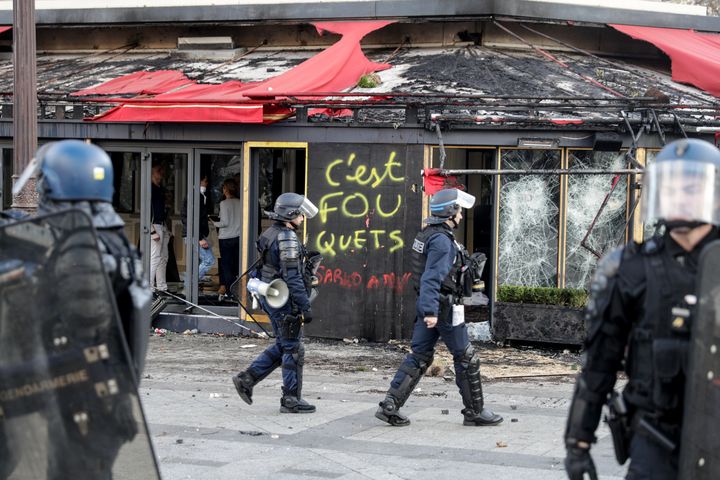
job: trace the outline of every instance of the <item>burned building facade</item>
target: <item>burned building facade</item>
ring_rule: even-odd
[[[681,53],[667,50],[645,27],[707,35],[720,31],[720,21],[713,17],[595,7],[565,6],[528,1],[486,2],[443,2],[443,6],[413,5],[425,2],[365,1],[286,6],[246,5],[38,11],[38,55],[39,143],[65,138],[87,139],[109,151],[115,167],[116,207],[125,220],[128,235],[149,258],[151,164],[163,163],[173,237],[169,276],[175,280],[177,294],[222,316],[266,322],[239,290],[244,308],[218,298],[216,280],[208,284],[198,279],[197,241],[201,175],[210,178],[206,200],[211,217],[218,212],[223,180],[237,179],[243,205],[240,272],[244,272],[256,261],[255,238],[269,221],[263,214],[282,191],[308,194],[320,210],[303,231],[309,248],[325,257],[318,274],[322,289],[308,334],[335,338],[360,337],[375,340],[408,337],[415,317],[410,245],[427,212],[427,194],[439,185],[462,185],[478,199],[457,234],[470,250],[486,253],[485,283],[489,304],[477,314],[487,319],[503,285],[585,289],[600,255],[615,246],[651,234],[653,228],[639,222],[641,171],[665,142],[686,135],[714,141],[719,107],[712,85],[677,76],[691,67]],[[12,60],[0,61],[3,100],[0,134],[3,209],[11,207],[12,155]],[[236,331],[234,325],[180,304],[167,308],[163,320],[175,328],[195,327],[207,331]],[[0,33],[0,48],[10,49],[11,32]],[[0,24],[12,24],[9,12],[0,12]],[[210,238],[217,258],[217,240],[212,228]]]

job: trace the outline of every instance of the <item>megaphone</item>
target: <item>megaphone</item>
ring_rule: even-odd
[[[275,309],[283,307],[289,299],[289,290],[286,283],[281,279],[276,279],[269,283],[264,282],[256,278],[253,278],[248,281],[247,290],[254,295],[264,296],[268,305]]]

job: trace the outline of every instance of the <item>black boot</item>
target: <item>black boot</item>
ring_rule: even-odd
[[[464,418],[463,425],[468,426],[485,426],[496,425],[502,422],[503,418],[484,407],[484,399],[482,389],[480,371],[480,361],[470,343],[466,348],[460,361],[463,371],[457,374],[460,387],[460,393],[465,407],[462,411]]]
[[[392,396],[388,395],[385,400],[379,403],[379,407],[375,414],[375,417],[393,426],[406,426],[410,424],[410,420],[408,417],[401,414],[395,400]]]
[[[253,386],[257,383],[255,379],[251,374],[246,371],[243,371],[233,377],[232,380],[239,395],[247,404],[252,405],[252,400]]]
[[[298,392],[289,392],[283,389],[283,396],[281,399],[280,413],[313,413],[316,411],[316,407],[310,404],[303,399],[298,397]]]
[[[404,405],[426,371],[432,363],[434,351],[427,353],[410,352],[398,371],[405,373],[398,388],[391,387],[388,391],[384,400],[379,403],[379,407],[375,414],[375,417],[393,426],[406,426],[410,424],[410,420],[407,416],[400,414],[399,409]]]
[[[463,425],[468,426],[490,426],[499,424],[503,421],[503,417],[494,413],[488,409],[484,408],[478,413],[471,409],[462,409],[462,411],[464,418]]]

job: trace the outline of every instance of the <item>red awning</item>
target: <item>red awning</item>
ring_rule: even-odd
[[[12,29],[12,26],[0,26],[0,33],[2,33]]]
[[[104,121],[125,122],[135,122],[139,121],[150,122],[212,123],[222,122],[227,123],[264,123],[263,105],[244,105],[194,104],[179,104],[169,105],[148,102],[141,104],[126,104],[115,107],[99,117]]]
[[[720,35],[714,34],[699,33],[692,30],[620,25],[611,24],[611,27],[633,38],[651,43],[668,55],[671,60],[672,79],[677,82],[689,84],[720,97]]]
[[[320,33],[327,31],[342,34],[342,39],[325,50],[284,73],[261,82],[247,83],[232,81],[216,85],[194,83],[178,71],[138,72],[115,79],[98,86],[78,92],[73,95],[118,95],[132,93],[145,95],[152,94],[153,98],[109,99],[123,104],[91,119],[97,121],[130,122],[134,121],[175,122],[268,123],[288,118],[294,114],[292,110],[276,106],[273,101],[292,95],[314,98],[311,94],[316,93],[326,96],[328,92],[341,92],[355,86],[362,75],[390,68],[390,65],[371,62],[361,50],[360,41],[365,35],[394,22],[390,21],[372,21],[368,22],[320,22],[314,24]],[[333,112],[334,115],[342,115],[347,112]]]
[[[149,72],[145,71],[137,72],[113,79],[97,86],[71,93],[74,96],[109,95],[137,94],[154,95],[167,92],[185,86],[191,85],[196,83],[186,77],[182,72],[169,70],[171,71],[157,71]]]

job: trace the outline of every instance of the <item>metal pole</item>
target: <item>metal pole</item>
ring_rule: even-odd
[[[13,58],[14,76],[13,99],[14,106],[13,122],[14,170],[13,181],[15,182],[32,158],[37,148],[37,93],[36,60],[35,0],[13,0]],[[35,180],[33,177],[19,193],[13,196],[13,208],[32,211],[37,207],[38,197],[35,188]]]
[[[438,175],[497,175],[618,175],[642,173],[642,170],[634,169],[617,169],[613,170],[591,169],[521,169],[514,170],[508,169],[501,170],[491,169],[445,169],[439,171]]]

